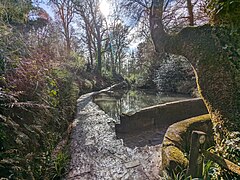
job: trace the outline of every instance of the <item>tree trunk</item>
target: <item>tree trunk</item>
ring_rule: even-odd
[[[199,27],[191,27],[185,28],[177,34],[171,36],[165,33],[162,23],[162,10],[163,0],[154,4],[153,5],[150,21],[151,35],[156,49],[160,54],[165,52],[184,56],[189,60],[195,71],[199,91],[209,111],[214,127],[216,145],[222,146],[224,142],[221,140],[226,140],[229,132],[235,131],[240,129],[240,79],[239,64],[240,66],[239,58],[233,57],[231,61],[229,51],[228,51],[222,47],[221,37],[220,39],[219,36],[223,30],[215,27],[211,27],[207,25]]]
[[[66,48],[68,56],[69,55],[71,50],[71,40],[69,31],[69,27],[64,27],[64,33],[66,44]]]
[[[111,46],[111,68],[112,76],[114,77],[116,74],[116,69],[114,57],[113,48],[112,43]]]
[[[87,24],[86,23],[86,28],[87,40],[88,52],[89,50],[90,64],[92,70],[93,65],[93,61],[92,46],[91,37],[90,30]]]
[[[192,26],[194,25],[194,19],[193,8],[192,1],[191,0],[187,0],[187,6],[189,17],[188,16],[189,21],[189,25]]]
[[[70,54],[71,48],[71,44],[69,36],[66,40],[66,45],[67,53]]]
[[[97,67],[98,73],[101,74],[102,64],[101,48],[101,42],[97,42],[97,63],[98,61]]]
[[[102,65],[102,54],[101,49],[102,51],[101,39],[102,41],[100,33],[100,27],[98,26],[96,27],[97,37],[97,63],[98,61],[97,66],[97,70],[100,75],[101,75]]]

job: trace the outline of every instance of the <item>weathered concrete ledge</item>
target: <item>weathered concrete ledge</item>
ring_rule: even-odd
[[[132,131],[136,131],[149,128],[159,128],[167,124],[172,124],[179,121],[193,117],[205,114],[209,113],[208,112],[202,99],[200,98],[192,98],[194,99],[190,99],[172,102],[164,104],[157,105],[145,108],[132,114],[130,113],[121,115],[120,120],[120,124],[116,124],[116,131],[122,133],[124,133]]]
[[[161,163],[162,163],[160,167],[163,169],[174,169],[178,165],[182,167],[186,167],[188,164],[188,158],[186,155],[189,151],[190,147],[190,143],[191,135],[192,131],[196,130],[205,132],[207,135],[207,141],[206,146],[209,147],[213,145],[212,124],[210,117],[211,116],[207,114],[205,115],[199,116],[188,119],[175,123],[170,126],[165,134],[164,139],[162,145],[162,158]]]
[[[77,101],[77,107],[78,111],[80,111],[82,106],[83,108],[85,103],[86,104],[90,101],[91,101],[93,97],[101,93],[112,91],[116,89],[126,88],[127,84],[124,80],[123,82],[116,84],[113,85],[104,89],[102,89],[102,90],[89,93],[87,93],[79,97],[79,99]]]

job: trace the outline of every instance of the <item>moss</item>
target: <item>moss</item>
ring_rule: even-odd
[[[171,41],[175,42],[176,38],[180,42],[175,46],[179,47],[171,47],[172,43],[170,42],[168,46],[168,52],[172,50],[175,53],[183,55],[190,61],[195,71],[199,91],[206,105],[211,117],[213,124],[215,135],[215,140],[219,148],[224,145],[224,141],[226,140],[229,132],[235,131],[240,129],[240,56],[239,52],[240,46],[239,29],[233,29],[225,27],[212,27],[206,24],[205,26],[192,28],[187,28],[181,31],[176,37],[172,37]]]
[[[240,46],[240,38],[239,17],[234,12],[239,9],[239,2],[237,7],[232,5],[236,3],[231,1],[232,4],[224,3],[217,7],[214,5],[219,5],[219,1],[213,1],[213,8],[219,17],[219,26],[212,26],[208,25],[192,28],[185,28],[176,35],[172,36],[167,35],[161,27],[153,29],[152,36],[155,47],[159,52],[163,52],[163,48],[168,53],[172,53],[182,55],[186,57],[192,65],[195,70],[197,77],[197,82],[199,90],[209,112],[213,124],[215,141],[217,145],[215,149],[219,149],[219,153],[225,155],[222,149],[227,147],[225,143],[232,131],[239,131],[240,127],[240,56],[239,52]],[[157,22],[158,18],[153,20],[153,24],[159,24],[162,22]],[[164,44],[160,41],[164,40]]]
[[[209,122],[210,122],[210,117],[207,113],[207,115],[198,116],[175,123],[169,127],[164,137],[163,143],[164,147],[166,145],[173,145],[177,146],[181,149],[184,150],[184,147],[186,147],[186,141],[185,143],[186,137],[186,136],[190,128],[195,124],[200,125],[198,124],[203,124]],[[197,129],[201,128],[199,127],[201,126],[197,127],[195,128]],[[210,128],[211,130],[211,127]]]
[[[205,132],[209,134],[208,132],[212,133],[211,132],[212,127],[210,117],[207,113],[206,115],[199,116],[184,120],[176,123],[170,126],[167,131],[164,137],[163,143],[162,156],[162,168],[165,169],[175,169],[176,166],[179,165],[182,167],[186,167],[188,163],[188,159],[186,158],[184,154],[188,153],[190,147],[190,143],[191,132],[194,130],[200,130]]]
[[[188,159],[185,157],[183,152],[178,148],[174,146],[166,146],[168,147],[164,147],[163,150],[164,153],[162,159],[163,157],[162,162],[162,166],[164,167],[168,166],[169,169],[175,169],[178,165],[182,167],[187,167],[188,163]]]

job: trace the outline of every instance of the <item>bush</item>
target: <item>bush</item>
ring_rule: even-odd
[[[5,88],[0,90],[0,109],[1,113],[0,118],[0,143],[1,147],[0,152],[0,177],[15,179],[27,179],[30,177],[33,179],[49,179],[50,177],[59,176],[62,170],[59,164],[63,164],[66,159],[59,158],[55,159],[51,156],[57,144],[67,133],[67,129],[70,122],[73,118],[79,91],[75,81],[74,75],[64,66],[60,67],[58,63],[52,63],[56,61],[45,52],[38,51],[33,52],[34,56],[19,58],[19,64],[14,68],[8,70],[2,77],[7,83]]]

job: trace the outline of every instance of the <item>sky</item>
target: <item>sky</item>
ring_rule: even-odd
[[[45,10],[49,15],[52,19],[54,19],[54,15],[55,17],[54,12],[51,6],[49,5],[47,5],[48,0],[41,0],[37,2],[39,3],[35,4],[37,5]]]
[[[37,5],[45,10],[49,15],[52,19],[55,19],[54,11],[52,7],[49,5],[47,4],[48,0],[39,0],[38,4]],[[100,3],[100,8],[104,16],[107,18],[107,17],[111,12],[111,8],[109,4],[112,1],[110,0],[101,0]],[[137,49],[138,44],[142,42],[141,40],[137,39],[136,39],[129,45],[130,51],[136,51]],[[132,28],[132,32],[129,34],[132,35],[135,33],[136,29],[134,28]]]

